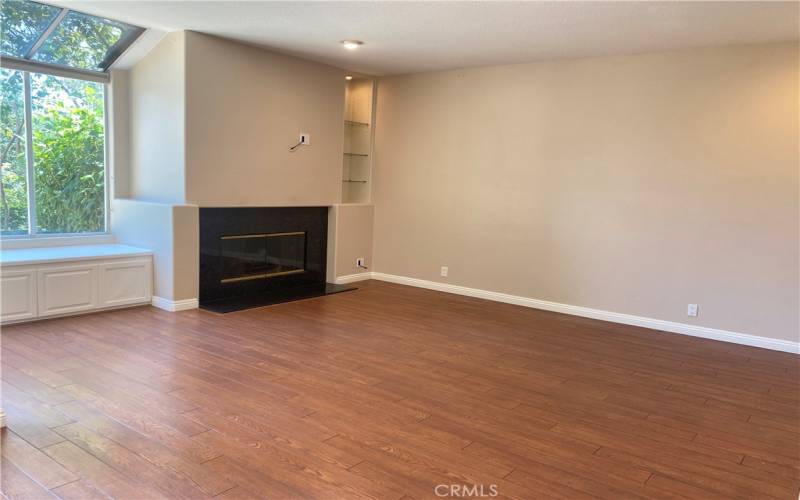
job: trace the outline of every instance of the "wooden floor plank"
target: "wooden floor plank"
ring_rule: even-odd
[[[164,494],[156,490],[149,484],[139,484],[136,478],[128,477],[118,471],[110,465],[105,463],[96,457],[69,441],[65,441],[48,447],[42,451],[88,483],[94,488],[104,494],[113,498],[167,498]]]
[[[56,497],[44,487],[33,480],[24,473],[9,460],[0,460],[0,492],[2,492],[5,498],[17,500],[38,500]]]
[[[157,465],[121,445],[102,436],[78,423],[58,427],[55,430],[71,442],[100,460],[139,482],[151,485],[165,495],[171,498],[210,498],[210,495],[205,494],[198,485],[171,468]]]
[[[38,415],[25,410],[13,404],[8,400],[2,400],[2,407],[6,417],[6,425],[8,429],[38,448],[40,448],[63,441],[64,438],[51,430],[46,421]]]
[[[85,480],[78,480],[53,489],[52,491],[56,496],[64,500],[99,500],[103,499],[110,500],[111,497],[101,492]]]
[[[11,431],[3,430],[0,445],[3,460],[8,461],[39,484],[48,489],[55,488],[78,479],[77,477],[41,451]]]

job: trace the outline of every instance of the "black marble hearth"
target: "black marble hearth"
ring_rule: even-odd
[[[246,296],[239,296],[199,303],[201,308],[218,313],[227,313],[304,299],[317,297],[355,290],[356,288],[349,286],[326,283],[321,285],[313,285],[305,287],[293,287],[288,289],[271,292],[264,292]]]
[[[328,207],[239,207],[233,208],[200,208],[200,308],[223,313],[351,290],[355,288],[326,283],[327,241]]]

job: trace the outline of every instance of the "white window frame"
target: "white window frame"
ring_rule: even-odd
[[[3,66],[9,69],[15,69],[23,73],[24,85],[23,95],[25,111],[26,163],[26,178],[28,194],[28,233],[23,235],[2,235],[1,239],[9,243],[13,241],[42,241],[56,238],[64,244],[71,244],[73,239],[106,237],[110,236],[110,185],[109,130],[110,126],[109,117],[109,98],[110,79],[108,74],[96,75],[87,75],[85,71],[63,67],[55,68],[50,65],[39,64],[32,61],[22,61],[22,64],[6,64],[9,58],[3,57]],[[74,233],[37,233],[36,220],[35,186],[33,146],[32,137],[32,104],[30,94],[30,73],[46,74],[53,76],[103,83],[104,110],[104,226],[103,231]],[[11,247],[4,242],[3,247]]]

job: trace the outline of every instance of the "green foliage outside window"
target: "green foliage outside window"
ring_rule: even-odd
[[[22,73],[17,71],[1,70],[0,75],[0,88],[1,92],[0,109],[0,165],[2,172],[0,179],[0,221],[3,234],[26,234],[28,225],[27,213],[26,150],[24,120],[23,82]]]
[[[103,86],[96,83],[32,73],[31,80],[32,141],[34,173],[36,233],[74,233],[103,231],[105,218],[104,139],[104,107]],[[25,139],[23,74],[16,71],[2,70],[2,101],[0,105],[2,180],[0,184],[0,216],[3,234],[23,234],[27,232],[26,144]]]
[[[0,6],[0,50],[4,54],[19,57],[23,57],[31,46],[57,15],[61,9],[52,6],[34,2],[15,0],[4,0]]]

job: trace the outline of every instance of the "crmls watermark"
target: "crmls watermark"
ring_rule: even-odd
[[[496,497],[498,494],[498,489],[496,484],[486,485],[472,485],[450,484],[439,484],[434,487],[434,492],[437,497]]]

